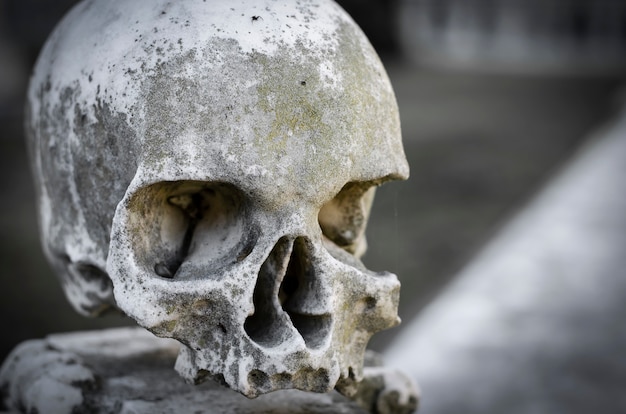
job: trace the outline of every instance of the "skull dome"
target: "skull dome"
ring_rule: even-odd
[[[85,0],[74,7],[54,31],[39,57],[29,88],[26,126],[36,185],[44,251],[57,272],[69,301],[82,314],[96,315],[113,305],[157,335],[175,338],[183,344],[175,369],[193,383],[212,376],[248,397],[286,387],[323,392],[335,387],[346,394],[360,378],[364,348],[374,332],[396,325],[399,284],[394,274],[369,272],[358,259],[365,249],[364,231],[375,187],[388,180],[407,178],[408,168],[402,147],[397,106],[389,80],[371,45],[350,17],[331,0]]]

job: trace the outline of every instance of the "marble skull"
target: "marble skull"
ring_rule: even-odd
[[[397,324],[398,281],[394,274],[369,272],[358,259],[365,249],[364,231],[375,187],[388,180],[407,178],[408,169],[401,142],[399,119],[395,98],[384,68],[362,32],[344,11],[331,0],[85,0],[73,8],[51,35],[36,65],[28,93],[27,132],[39,203],[40,224],[45,253],[58,273],[69,301],[82,314],[95,315],[116,306],[156,335],[175,338],[183,344],[175,369],[185,378],[196,383],[210,376],[249,397],[286,387],[321,392],[336,388],[347,394],[361,377],[363,353],[372,334]]]

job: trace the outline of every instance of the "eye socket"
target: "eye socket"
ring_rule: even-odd
[[[186,279],[216,277],[219,269],[242,260],[249,255],[256,242],[257,234],[249,223],[246,198],[241,191],[229,184],[192,181],[180,181],[178,182],[162,182],[143,188],[134,194],[129,204],[129,231],[133,238],[133,248],[137,260],[147,271],[164,278]]]
[[[360,256],[364,252],[365,246],[364,234],[375,192],[376,182],[351,182],[346,184],[334,198],[323,205],[319,212],[318,219],[323,235],[340,247],[349,252]]]

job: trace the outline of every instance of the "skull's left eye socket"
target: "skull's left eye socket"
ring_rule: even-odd
[[[319,212],[318,219],[323,235],[337,245],[350,253],[357,253],[364,242],[364,233],[368,217],[375,191],[376,182],[350,182],[344,186],[340,192],[331,200],[324,204]]]
[[[248,204],[243,193],[234,186],[224,183],[210,183],[191,181],[161,182],[141,189],[134,194],[129,203],[129,229],[133,239],[133,247],[137,260],[147,271],[164,278],[189,279],[215,277],[219,269],[242,260],[251,252],[256,242],[257,233],[250,219]]]

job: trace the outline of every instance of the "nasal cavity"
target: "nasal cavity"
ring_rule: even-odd
[[[304,340],[307,347],[314,349],[323,346],[330,332],[332,317],[328,314],[316,314],[310,310],[321,307],[315,301],[327,299],[322,297],[320,282],[313,264],[310,241],[302,237],[298,237],[292,242],[286,238],[281,238],[261,268],[253,298],[255,313],[246,320],[244,327],[251,339],[264,346],[277,346],[289,338],[289,325],[293,326]],[[280,286],[276,289],[278,282]]]
[[[289,316],[293,325],[300,334],[309,348],[318,348],[323,345],[330,331],[332,317],[328,314],[315,314],[314,309],[322,308],[321,304],[315,302],[329,299],[323,296],[319,278],[313,263],[313,259],[311,255],[312,247],[307,239],[298,236],[294,242],[286,272],[279,289],[278,298],[283,311]]]

